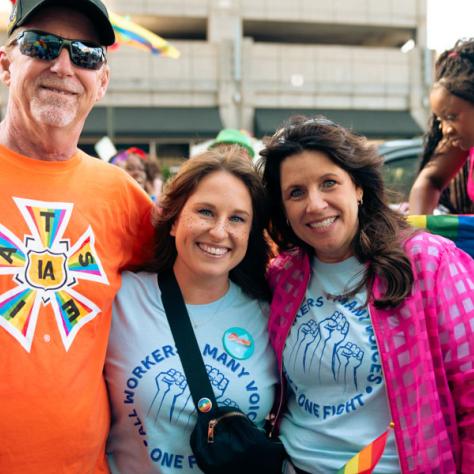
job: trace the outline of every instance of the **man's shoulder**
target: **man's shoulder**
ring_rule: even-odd
[[[106,170],[111,173],[115,173],[118,175],[122,175],[123,170],[120,168],[88,154],[79,148],[77,151],[77,155],[79,155],[82,161],[87,164],[88,167],[94,168],[98,170]]]

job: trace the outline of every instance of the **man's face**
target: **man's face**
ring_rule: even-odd
[[[9,118],[26,132],[44,127],[73,128],[78,126],[82,128],[84,122],[94,104],[104,96],[109,80],[109,69],[105,63],[99,70],[91,70],[75,66],[71,61],[68,50],[65,46],[58,57],[51,61],[47,61],[29,57],[22,54],[15,43],[1,49],[0,58],[2,69],[2,80],[9,88]],[[22,28],[14,31],[12,38],[25,29],[33,29],[55,34],[64,38],[98,42],[98,37],[94,28],[88,18],[76,11],[60,7],[49,7],[43,9],[31,19],[29,23]]]

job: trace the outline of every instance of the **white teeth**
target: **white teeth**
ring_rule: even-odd
[[[309,224],[309,227],[316,229],[321,229],[327,227],[333,223],[336,219],[335,215],[334,217],[330,217],[321,221],[317,222],[313,222]]]
[[[218,247],[214,247],[204,244],[199,244],[199,247],[204,251],[213,255],[219,256],[223,255],[228,252],[227,248]]]

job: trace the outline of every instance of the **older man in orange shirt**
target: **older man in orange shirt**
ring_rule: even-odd
[[[86,118],[94,104],[104,96],[109,82],[106,48],[114,42],[114,34],[105,6],[98,0],[16,0],[10,21],[7,44],[0,49],[1,78],[10,91],[6,114],[0,125],[0,326],[0,434],[0,473],[61,473],[76,474],[108,472],[104,447],[109,424],[108,402],[102,372],[111,318],[111,303],[120,285],[119,269],[144,261],[151,246],[152,228],[150,220],[151,200],[122,170],[88,156],[76,148]]]

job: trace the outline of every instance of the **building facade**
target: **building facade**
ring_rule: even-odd
[[[182,56],[176,60],[158,56],[125,46],[109,53],[112,78],[106,98],[95,107],[86,124],[80,143],[88,149],[102,136],[107,135],[120,147],[139,145],[163,157],[185,155],[190,145],[215,136],[220,129],[226,127],[245,129],[258,138],[271,133],[292,113],[323,114],[374,139],[401,138],[420,134],[427,118],[427,92],[431,78],[431,56],[426,48],[426,0],[107,0],[108,9],[124,15],[164,37],[180,50]],[[410,40],[414,40],[414,48],[404,53],[400,48]]]

